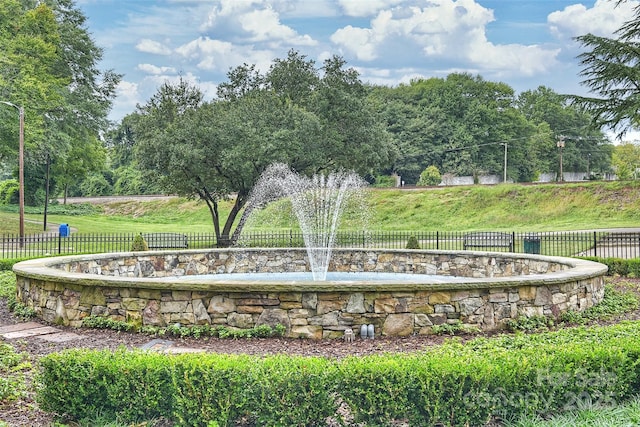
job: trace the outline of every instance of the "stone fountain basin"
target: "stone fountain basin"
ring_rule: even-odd
[[[283,324],[289,337],[326,338],[340,337],[348,327],[355,330],[364,324],[373,324],[377,335],[400,336],[431,333],[433,325],[448,323],[463,323],[488,331],[503,328],[508,320],[523,316],[557,316],[569,310],[583,311],[602,300],[606,265],[580,259],[523,254],[459,251],[334,249],[329,271],[405,273],[416,275],[435,275],[433,282],[408,278],[371,282],[364,280],[335,281],[219,280],[196,277],[205,274],[270,272],[305,272],[309,269],[306,249],[226,249],[134,252],[71,256],[24,261],[15,265],[18,300],[35,310],[38,317],[53,323],[80,326],[83,318],[93,314],[150,326],[210,324],[242,329],[264,324]],[[436,280],[447,275],[447,281]]]

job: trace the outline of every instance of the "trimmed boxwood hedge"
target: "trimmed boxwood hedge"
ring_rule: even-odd
[[[581,257],[581,258],[601,263],[607,265],[609,268],[608,275],[613,276],[635,277],[634,278],[640,277],[640,258],[625,259],[609,257],[611,258],[589,257]]]
[[[425,352],[335,359],[279,355],[264,357],[241,355],[199,354],[170,355],[139,351],[114,351],[72,350],[51,354],[41,359],[38,398],[42,409],[76,419],[104,416],[133,422],[165,417],[185,426],[281,425],[294,426],[325,425],[331,416],[338,422],[343,415],[368,426],[386,426],[397,420],[406,420],[412,425],[428,426],[441,423],[447,426],[483,425],[493,417],[512,419],[525,415],[555,413],[578,408],[587,401],[606,405],[618,403],[630,398],[640,390],[640,322],[626,322],[612,326],[568,329],[534,335],[505,335],[495,338],[478,338],[463,344],[454,339]]]

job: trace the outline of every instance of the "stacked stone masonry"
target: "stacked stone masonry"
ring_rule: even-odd
[[[78,256],[40,262],[38,268],[15,268],[18,279],[18,299],[35,310],[38,316],[51,323],[80,326],[86,316],[103,316],[136,324],[153,326],[210,324],[245,329],[264,324],[285,326],[289,337],[332,338],[342,336],[345,329],[359,330],[361,324],[373,324],[377,334],[396,336],[431,333],[433,325],[459,322],[488,331],[502,328],[508,320],[522,316],[557,316],[568,310],[582,311],[600,301],[604,293],[603,269],[599,274],[591,273],[565,277],[572,266],[558,258],[460,252],[335,250],[330,268],[334,271],[366,271],[445,275],[487,279],[482,282],[430,285],[415,283],[389,285],[318,283],[291,286],[269,283],[212,284],[204,282],[170,280],[171,276],[248,272],[306,271],[308,264],[304,250],[263,250],[222,250],[112,254],[97,256]]]

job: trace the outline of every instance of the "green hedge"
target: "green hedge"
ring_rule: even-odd
[[[24,260],[29,259],[30,258],[14,258],[10,259],[8,258],[6,259],[0,259],[0,271],[8,271],[12,270],[14,264]]]
[[[609,267],[608,275],[616,275],[628,277],[640,277],[640,258],[627,259],[617,258],[584,257],[583,259],[586,259],[602,263]]]
[[[533,335],[506,335],[492,339],[478,338],[463,344],[453,340],[431,350],[414,354],[350,357],[339,360],[281,355],[264,357],[210,354],[169,355],[121,350],[115,352],[75,350],[52,354],[42,358],[38,398],[42,409],[77,419],[105,416],[133,422],[165,417],[185,426],[279,425],[296,426],[326,425],[327,417],[340,420],[340,413],[368,426],[385,426],[404,418],[411,424],[427,426],[442,423],[447,426],[482,425],[496,415],[510,420],[525,415],[555,413],[578,408],[587,401],[605,405],[622,402],[640,391],[640,322],[628,322],[608,327],[578,328]]]

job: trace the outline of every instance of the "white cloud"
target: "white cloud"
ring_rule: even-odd
[[[150,64],[138,64],[135,69],[145,72],[149,74],[157,75],[169,73],[174,74],[176,73],[176,69],[173,67],[160,67]]]
[[[278,10],[281,16],[287,18],[331,18],[341,15],[341,9],[335,4],[335,0],[301,0],[272,0],[271,4],[274,9]]]
[[[485,71],[491,71],[493,75],[498,76],[517,74],[524,76],[530,76],[547,73],[554,67],[558,66],[557,56],[560,52],[560,49],[549,50],[533,45],[529,46],[517,45],[495,45],[488,42],[478,43],[477,49],[470,49],[469,54],[469,58],[479,67]]]
[[[267,42],[272,45],[282,44],[304,46],[311,46],[317,43],[308,35],[300,35],[295,30],[281,22],[280,15],[281,10],[285,12],[291,10],[295,5],[285,1],[250,0],[238,1],[234,0],[222,0],[211,8],[205,21],[200,28],[200,31],[226,35],[233,38],[238,42],[246,43],[259,42]]]
[[[405,0],[337,0],[344,13],[349,16],[360,17],[365,17],[377,14],[380,11],[400,4]]]
[[[138,51],[160,55],[170,55],[172,52],[170,48],[164,44],[153,40],[147,39],[143,39],[135,45]]]
[[[267,70],[273,58],[272,52],[267,50],[255,50],[249,46],[240,46],[227,42],[217,40],[213,40],[207,37],[201,37],[177,48],[176,52],[189,59],[197,61],[197,67],[204,70],[225,72],[230,68],[234,68],[244,63],[255,64],[260,69]]]
[[[610,37],[625,22],[633,18],[634,14],[633,9],[638,6],[640,2],[634,0],[621,3],[616,7],[616,2],[609,0],[597,0],[592,8],[588,8],[581,4],[576,4],[565,7],[562,11],[557,11],[548,15],[548,23],[553,34],[560,38],[570,38],[590,33],[600,36]]]
[[[358,60],[369,61],[376,59],[378,55],[377,51],[378,45],[381,40],[372,29],[362,28],[356,28],[350,25],[338,30],[331,36],[330,40],[335,44],[341,47],[355,56]]]
[[[263,42],[267,41],[272,42],[275,40],[284,41],[292,45],[315,45],[316,43],[309,35],[299,36],[294,30],[287,26],[281,24],[277,13],[271,9],[264,9],[262,10],[253,10],[239,16],[238,21],[249,36],[249,40],[253,42]]]
[[[457,64],[465,64],[465,69],[476,69],[478,73],[490,72],[497,75],[519,74],[530,75],[547,72],[558,63],[556,59],[560,49],[552,49],[534,45],[509,44],[503,45],[494,44],[487,39],[485,29],[488,24],[494,20],[493,12],[472,0],[435,0],[424,7],[411,6],[407,7],[401,6],[379,11],[376,17],[370,21],[370,28],[347,26],[335,31],[330,40],[344,51],[362,61],[371,61],[385,58],[392,60],[402,54],[403,50],[407,52],[422,52],[422,58],[426,61],[449,63],[449,69]]]

